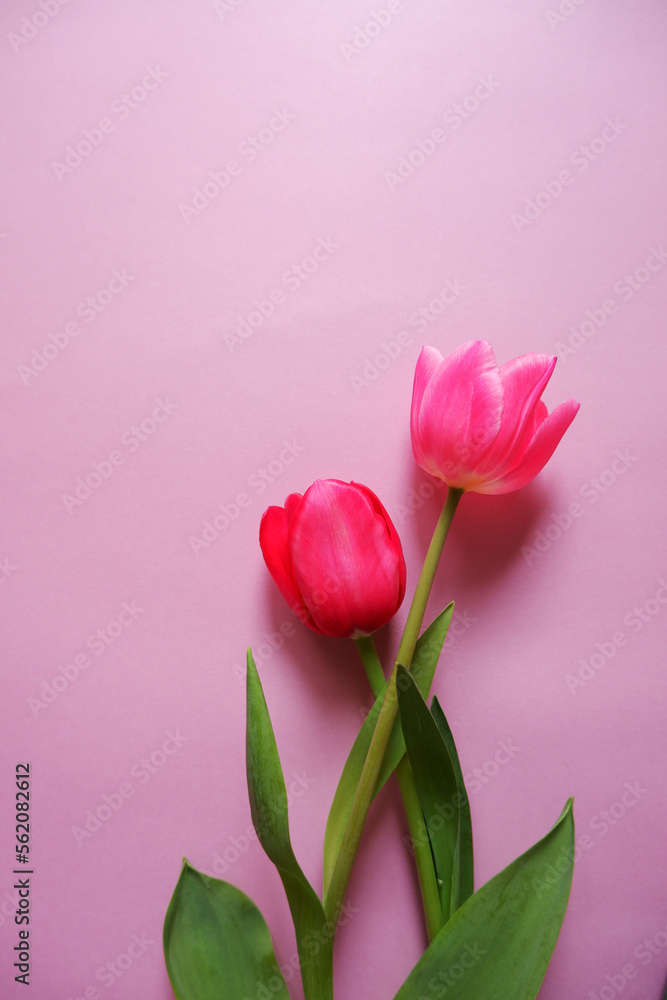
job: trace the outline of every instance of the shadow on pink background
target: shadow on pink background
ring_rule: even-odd
[[[290,810],[295,850],[309,878],[320,888],[322,835],[336,780],[370,698],[350,643],[322,640],[297,625],[267,576],[256,541],[261,512],[321,476],[363,481],[378,493],[402,533],[411,594],[441,498],[410,456],[408,418],[413,368],[422,343],[447,351],[473,337],[491,340],[500,363],[531,350],[561,357],[545,397],[549,408],[573,395],[582,409],[546,470],[525,491],[500,498],[465,497],[432,595],[431,617],[453,598],[458,612],[434,686],[454,730],[470,783],[479,885],[544,834],[573,793],[579,849],[570,906],[540,997],[544,1000],[658,1000],[667,968],[664,848],[665,548],[664,544],[665,212],[665,7],[655,0],[372,3],[168,2],[5,1],[0,12],[4,129],[0,221],[4,321],[0,357],[5,502],[0,535],[0,597],[5,623],[0,830],[0,993],[10,999],[27,994],[13,979],[13,774],[17,760],[32,767],[32,997],[169,1000],[160,929],[182,858],[243,888],[263,910],[282,964],[296,952],[287,906],[276,873],[251,836],[244,767],[244,650],[254,645],[288,781],[302,782]],[[373,810],[349,890],[355,913],[336,943],[337,996],[392,998],[425,946],[419,902],[399,799],[391,788]],[[378,639],[387,659],[394,653],[407,605]],[[107,803],[99,829],[84,836],[86,817]],[[501,742],[515,749],[503,766],[492,765]]]

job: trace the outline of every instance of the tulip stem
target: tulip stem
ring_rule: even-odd
[[[461,489],[450,487],[443,508],[432,537],[415,591],[395,662],[409,670],[416,645],[420,632],[435,574],[448,532],[458,505],[464,491]]]
[[[433,940],[442,925],[442,913],[435,870],[428,835],[409,760],[404,756],[397,766],[396,773],[404,806],[423,902],[429,942]],[[373,695],[377,698],[385,683],[385,678],[375,644],[373,636],[354,639],[370,684]]]
[[[369,635],[353,639],[356,645],[366,673],[373,694],[376,698],[386,682],[386,678],[377,651],[374,641],[373,636]]]
[[[442,912],[435,869],[428,834],[409,761],[406,754],[396,769],[411,837],[424,908],[429,942],[435,937],[442,925]],[[421,629],[428,601],[443,548],[455,513],[464,490],[450,487],[427,552],[408,615],[397,655],[396,661],[409,670]]]
[[[385,694],[351,808],[324,902],[325,913],[334,925],[342,906],[353,863],[360,841],[387,746],[398,711],[398,703],[396,687],[397,667],[394,666]],[[464,491],[450,487],[448,495],[428,549],[407,619],[396,662],[409,669],[419,635],[439,559],[455,512]]]
[[[340,847],[323,902],[325,913],[335,928],[337,916],[341,912],[353,862],[360,842],[363,829],[373,797],[382,762],[397,714],[398,707],[396,686],[397,670],[395,667],[385,690],[375,727],[353,800]]]

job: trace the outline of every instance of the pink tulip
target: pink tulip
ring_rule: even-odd
[[[260,527],[260,544],[267,567],[283,596],[299,618],[315,632],[329,636],[356,637],[370,634],[390,620],[401,605],[405,593],[406,569],[400,539],[385,509],[372,491],[363,485],[330,479],[316,481],[303,496],[294,493],[287,497],[284,507],[272,506],[263,514]]]
[[[452,487],[477,493],[500,494],[516,490],[530,482],[546,464],[579,409],[579,404],[571,399],[560,405],[550,414],[540,398],[554,369],[556,358],[540,354],[528,354],[513,360],[498,368],[491,345],[485,341],[471,341],[456,349],[445,358],[433,347],[423,347],[416,366],[411,411],[411,430],[413,453],[420,466]]]

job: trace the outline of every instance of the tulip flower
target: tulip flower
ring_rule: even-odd
[[[400,539],[385,509],[372,491],[363,485],[331,479],[316,481],[303,495],[293,494],[287,497],[284,507],[272,506],[263,514],[260,527],[260,544],[267,567],[283,596],[299,618],[315,632],[330,636],[358,638],[370,634],[390,620],[401,605],[405,593],[406,569]]]
[[[417,361],[414,382],[411,413],[411,434],[414,457],[420,466],[455,489],[486,494],[502,494],[517,490],[532,480],[546,464],[579,409],[579,404],[571,399],[558,406],[549,414],[541,396],[554,369],[556,358],[541,354],[527,354],[498,367],[490,343],[471,340],[444,358],[434,347],[424,347]]]

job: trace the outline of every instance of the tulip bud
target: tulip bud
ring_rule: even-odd
[[[390,620],[401,605],[405,593],[406,569],[400,539],[385,509],[372,491],[363,485],[331,480],[316,480],[303,496],[291,493],[283,507],[270,506],[261,518],[260,544],[267,567],[283,596],[299,618],[315,632],[329,636],[356,637],[370,634]]]
[[[411,413],[411,437],[414,457],[420,466],[452,487],[472,492],[498,494],[511,492],[529,483],[546,464],[579,409],[579,404],[571,399],[560,405],[550,414],[540,397],[554,369],[556,358],[538,354],[526,354],[498,368],[491,345],[484,341],[471,341],[458,348],[445,358],[433,347],[424,347],[418,359],[415,373]]]

